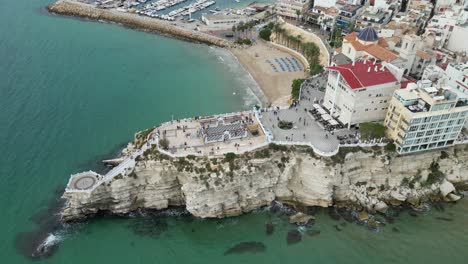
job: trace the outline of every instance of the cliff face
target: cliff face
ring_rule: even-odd
[[[116,214],[124,214],[140,208],[153,209],[162,209],[171,206],[185,205],[188,211],[198,217],[218,217],[235,216],[269,204],[274,200],[289,201],[311,206],[329,206],[335,203],[364,208],[370,211],[385,211],[387,205],[408,202],[417,207],[421,201],[442,198],[449,201],[459,199],[452,192],[452,183],[468,183],[468,152],[465,145],[454,148],[401,157],[386,153],[383,149],[343,150],[334,158],[323,158],[310,154],[310,150],[302,148],[289,149],[274,147],[237,157],[233,160],[198,158],[172,159],[156,152],[148,153],[138,161],[134,170],[124,175],[120,175],[93,190],[90,194],[67,192],[63,195],[68,201],[68,206],[63,212],[64,221],[88,217],[99,211],[106,211]]]

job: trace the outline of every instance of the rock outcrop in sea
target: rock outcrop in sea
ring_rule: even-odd
[[[425,201],[455,201],[460,198],[454,185],[460,187],[468,184],[468,145],[461,145],[439,151],[426,152],[415,155],[401,156],[386,152],[384,148],[342,148],[338,154],[330,158],[317,156],[307,147],[290,147],[271,145],[264,149],[238,156],[234,159],[198,157],[172,158],[160,153],[154,148],[147,151],[139,157],[134,169],[116,177],[106,183],[102,184],[90,192],[65,192],[63,196],[67,201],[67,206],[62,213],[63,220],[67,221],[87,218],[101,211],[121,215],[140,209],[162,209],[174,206],[185,206],[190,213],[197,217],[219,218],[239,215],[270,204],[274,200],[298,205],[327,207],[333,205],[371,212],[385,212],[389,206],[395,206],[404,203],[418,209]]]

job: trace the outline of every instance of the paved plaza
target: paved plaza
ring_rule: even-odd
[[[337,137],[347,136],[356,134],[355,130],[342,129],[331,132],[324,129],[323,125],[316,121],[309,110],[313,109],[313,104],[322,102],[327,81],[327,74],[325,73],[314,78],[310,78],[305,81],[302,87],[301,92],[300,99],[295,106],[285,109],[270,108],[262,112],[260,119],[265,128],[272,136],[272,141],[282,141],[310,143],[319,150],[326,153],[335,151],[338,147],[340,142]],[[282,129],[277,126],[280,120],[294,123],[292,129]]]
[[[252,120],[248,125],[246,136],[239,138],[222,140],[215,142],[206,142],[203,133],[203,129],[201,121],[193,118],[170,122],[163,125],[157,128],[161,138],[165,137],[169,142],[169,146],[168,151],[173,154],[178,155],[207,155],[209,156],[222,155],[229,152],[240,153],[250,150],[261,145],[265,145],[267,141],[266,137],[262,132],[259,124],[252,112],[246,112],[240,115],[244,119]],[[251,133],[256,130],[258,134]],[[211,131],[212,128],[206,129]]]

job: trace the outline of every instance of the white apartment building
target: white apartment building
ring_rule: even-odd
[[[299,17],[300,19],[307,10],[308,10],[310,2],[310,0],[279,0],[277,6],[277,13],[278,15],[293,19],[297,19],[298,17],[297,12],[298,10],[300,14]]]
[[[447,80],[447,84],[453,88],[455,88],[460,91],[466,94],[468,94],[468,62],[464,62],[466,63],[452,63],[448,64],[445,73]]]
[[[394,141],[397,147],[397,152],[403,154],[452,146],[459,135],[466,121],[468,114],[468,95],[462,93],[457,90],[450,87],[439,88],[431,87],[430,80],[426,86],[421,83],[408,85],[407,89],[396,90],[391,101],[384,123],[387,128],[387,136]]]
[[[351,63],[327,67],[329,74],[323,105],[329,110],[331,115],[335,117],[344,124],[349,126],[365,122],[382,121],[385,117],[389,103],[394,91],[400,88],[401,75],[395,67],[391,69],[391,65],[377,63],[364,60]]]

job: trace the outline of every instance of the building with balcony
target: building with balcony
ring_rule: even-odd
[[[422,76],[425,68],[431,65],[435,65],[436,61],[436,54],[430,50],[426,50],[426,51],[417,49],[419,50],[416,50],[415,57],[410,73],[413,77],[420,79]]]
[[[336,23],[336,19],[338,15],[338,10],[334,7],[324,7],[316,5],[312,8],[312,9],[308,10],[305,17],[306,17],[306,22],[312,25],[316,25],[316,26],[320,27],[321,30],[329,32],[332,31]]]
[[[447,80],[447,85],[448,85],[462,92],[463,93],[468,94],[468,62],[464,62],[466,63],[452,63],[448,64],[445,73]]]
[[[277,5],[277,9],[276,11],[278,15],[291,19],[295,19],[302,18],[308,9],[310,4],[310,0],[279,0]],[[298,15],[299,12],[299,17]]]
[[[468,115],[468,95],[462,93],[457,90],[450,87],[437,88],[432,86],[431,81],[408,85],[407,89],[396,90],[390,102],[390,105],[384,123],[387,128],[386,133],[388,138],[394,141],[397,147],[397,152],[401,154],[412,153],[427,150],[452,146],[462,130]]]
[[[394,91],[400,88],[402,75],[394,66],[385,64],[377,63],[374,61],[360,60],[352,63],[332,66],[327,68],[329,73],[327,86],[323,104],[325,108],[329,110],[330,114],[349,127],[363,122],[382,121],[385,117],[389,103]]]
[[[349,4],[345,4],[337,3],[335,7],[338,11],[338,15],[336,21],[336,25],[344,27],[343,32],[345,34],[349,33],[354,27],[355,22],[361,10],[362,6]]]

